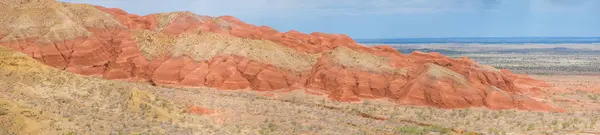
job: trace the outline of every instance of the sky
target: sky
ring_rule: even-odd
[[[58,0],[67,2],[84,3],[124,9],[130,13],[142,15],[161,12],[190,11],[200,15],[207,15],[214,16],[229,15],[234,16],[250,24],[270,26],[282,32],[293,30],[309,33],[316,32],[336,33],[345,34],[358,39],[389,38],[436,38],[459,37],[600,37],[600,0],[172,0],[168,1],[162,0]]]

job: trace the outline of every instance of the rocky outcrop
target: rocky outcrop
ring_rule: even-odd
[[[478,64],[467,58],[453,59],[437,53],[422,53],[402,54],[388,46],[369,47],[358,44],[346,35],[318,33],[304,34],[297,31],[281,33],[269,27],[250,25],[230,16],[214,17],[201,16],[186,12],[179,12],[141,16],[129,14],[122,10],[95,6],[94,9],[82,9],[103,11],[102,17],[74,16],[69,19],[82,20],[96,19],[100,22],[116,22],[120,24],[100,25],[86,25],[85,21],[72,24],[74,28],[84,28],[75,32],[87,32],[91,34],[77,34],[72,38],[52,38],[48,40],[41,34],[31,34],[27,36],[19,37],[18,30],[30,30],[37,27],[22,27],[12,23],[5,23],[10,29],[0,32],[0,46],[7,46],[25,53],[39,61],[57,68],[84,75],[100,76],[104,78],[145,82],[151,82],[158,85],[172,85],[193,87],[206,86],[226,90],[249,89],[261,91],[304,89],[312,93],[325,95],[334,100],[355,102],[364,99],[376,99],[387,98],[399,104],[431,106],[449,108],[486,107],[492,109],[518,109],[544,111],[559,111],[556,109],[526,96],[530,93],[534,93],[547,85],[526,76],[513,74],[509,72]],[[73,32],[68,29],[50,31],[57,33]],[[20,10],[21,6],[11,6],[12,10]],[[192,109],[191,112],[202,112],[202,109]],[[33,23],[27,26],[45,25]],[[70,7],[68,3],[62,3],[66,7]]]

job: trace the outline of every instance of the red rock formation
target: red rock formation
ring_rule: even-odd
[[[156,30],[157,26],[157,19],[155,15],[140,16],[134,14],[130,14],[120,9],[116,8],[107,8],[100,6],[93,6],[100,10],[110,14],[114,16],[120,23],[127,27],[131,29],[139,29]]]
[[[504,70],[499,70],[480,65],[467,58],[452,59],[437,53],[414,53],[407,55],[402,54],[388,46],[367,47],[359,45],[348,36],[320,33],[305,34],[295,31],[280,33],[269,27],[251,25],[229,16],[214,18],[184,14],[175,18],[160,29],[157,15],[139,16],[129,14],[119,9],[106,8],[97,6],[97,8],[115,17],[125,28],[86,28],[93,36],[83,37],[50,43],[39,43],[35,38],[5,42],[0,42],[1,46],[7,46],[25,53],[51,66],[80,74],[101,76],[107,79],[116,79],[138,81],[150,81],[159,85],[206,86],[225,90],[250,89],[261,91],[306,88],[308,92],[327,95],[332,99],[342,101],[359,101],[364,98],[376,99],[389,98],[400,104],[433,106],[444,108],[486,107],[492,109],[517,109],[547,111],[556,111],[556,109],[523,95],[529,92],[539,91],[540,87],[548,87],[544,83],[521,75],[516,75]],[[213,32],[245,38],[271,41],[302,52],[322,54],[310,71],[300,71],[282,68],[267,62],[254,60],[246,57],[221,54],[206,60],[197,61],[188,56],[163,56],[150,60],[142,56],[141,52],[132,36],[131,31],[138,29],[158,31],[172,35],[194,32]],[[390,67],[406,69],[406,74],[370,71],[355,67],[348,67],[329,56],[328,52],[337,47],[346,47],[359,52],[386,58]],[[190,112],[202,112],[202,109],[192,108]]]
[[[242,57],[236,56],[218,56],[206,61],[194,61],[187,57],[183,56],[181,57],[177,57],[165,59],[158,59],[153,61],[152,63],[156,63],[156,68],[151,64],[148,71],[152,74],[151,80],[158,84],[182,85],[193,86],[206,86],[224,89],[241,89],[250,88],[261,91],[271,91],[290,87],[295,82],[296,78],[291,76],[291,71],[280,70],[271,65],[265,64]]]

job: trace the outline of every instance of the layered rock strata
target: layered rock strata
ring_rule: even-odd
[[[50,0],[8,0],[0,3],[4,8],[0,9],[0,44],[22,52],[48,65],[75,73],[112,79],[146,82],[162,85],[173,85],[194,87],[203,86],[213,87],[225,90],[248,89],[262,91],[305,89],[311,93],[327,95],[331,99],[342,101],[359,101],[366,98],[371,99],[387,98],[400,104],[430,106],[449,108],[486,107],[492,109],[516,109],[546,111],[561,111],[526,96],[532,92],[539,92],[541,88],[548,87],[545,83],[520,75],[478,64],[467,58],[454,59],[435,53],[422,53],[402,54],[388,46],[380,46],[370,47],[359,44],[346,35],[318,33],[304,34],[298,31],[280,32],[266,26],[254,26],[230,16],[213,17],[196,15],[189,12],[179,12],[156,14],[141,16],[130,14],[122,10],[82,4],[63,3]]]

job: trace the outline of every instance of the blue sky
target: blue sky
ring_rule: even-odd
[[[84,3],[121,8],[131,13],[143,15],[160,12],[183,11],[191,11],[197,14],[214,16],[225,15],[231,15],[249,23],[257,25],[266,25],[284,32],[292,29],[308,33],[316,31],[331,33],[343,33],[355,38],[416,38],[457,37],[594,37],[600,37],[600,0],[179,0],[175,1],[155,0],[58,0],[79,3]]]

